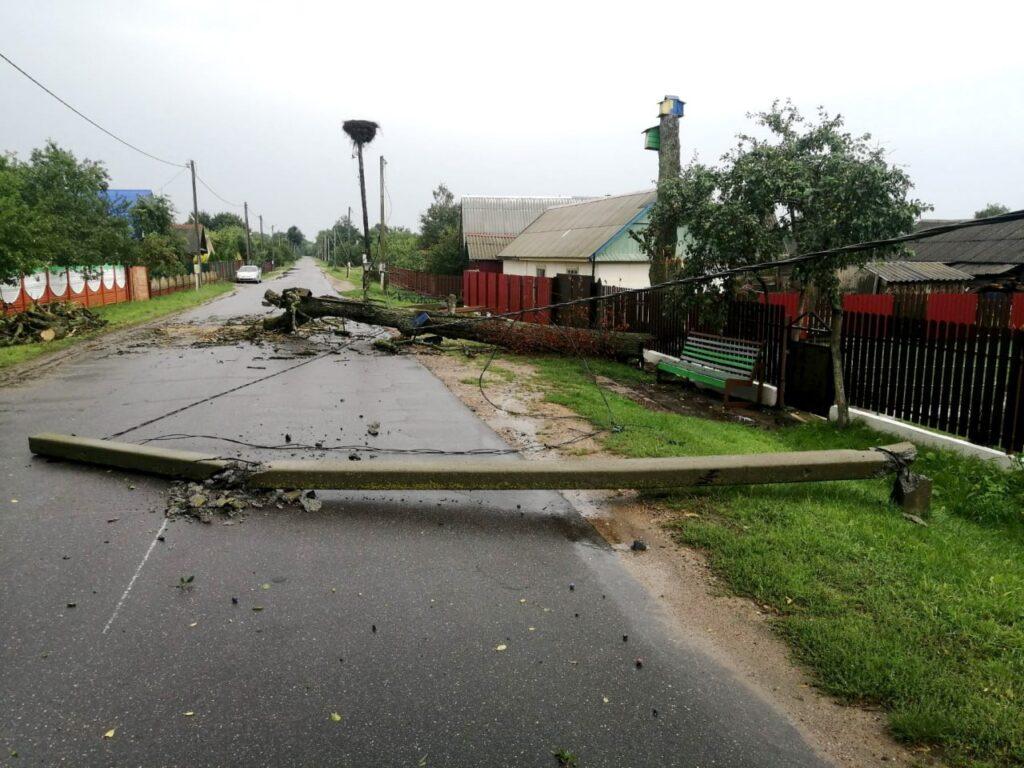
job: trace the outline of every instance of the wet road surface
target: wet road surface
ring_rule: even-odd
[[[638,586],[574,510],[557,493],[323,493],[320,512],[265,509],[231,525],[164,520],[164,481],[31,458],[25,437],[41,430],[105,437],[279,370],[274,376],[126,433],[125,441],[170,434],[219,435],[255,442],[348,442],[400,448],[505,449],[504,443],[412,358],[374,355],[368,339],[375,330],[351,325],[359,339],[332,338],[336,354],[297,359],[246,343],[212,347],[132,345],[69,361],[40,380],[0,391],[0,609],[0,765],[149,766],[554,766],[557,748],[576,754],[582,766],[824,766],[782,714],[698,650],[672,638],[656,597]],[[259,306],[263,289],[300,285],[328,294],[330,286],[309,259],[285,278],[238,291],[170,322],[215,320],[272,311]],[[224,444],[185,437],[168,445],[224,452]],[[367,422],[380,422],[380,437],[367,436]],[[177,588],[191,574],[192,588]]]

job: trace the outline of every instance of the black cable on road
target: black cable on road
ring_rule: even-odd
[[[354,339],[338,347],[333,347],[329,350],[288,367],[244,383],[215,394],[193,402],[115,433],[108,435],[104,439],[114,439],[195,407],[248,387],[287,373],[345,349],[357,340]]]

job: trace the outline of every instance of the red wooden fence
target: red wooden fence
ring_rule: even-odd
[[[463,295],[463,278],[458,275],[444,275],[415,270],[393,267],[387,270],[387,279],[392,286],[409,290],[421,295],[439,298],[446,298],[453,293],[458,300]]]
[[[1006,294],[946,293],[916,293],[912,294],[847,294],[843,296],[843,307],[845,312],[870,314],[890,317],[897,316],[913,316],[931,322],[996,325],[1013,329],[1024,329],[1024,293]],[[784,306],[787,319],[793,320],[799,313],[799,294],[795,292],[775,292],[768,295],[768,304]],[[819,308],[819,314],[826,315],[830,313],[828,307]],[[765,297],[759,294],[757,299],[764,304]]]
[[[553,303],[554,278],[513,275],[473,270],[463,272],[462,294],[464,306],[479,307],[496,314],[504,314],[514,312],[523,312],[517,319],[527,322],[546,324],[551,322],[551,310],[535,311],[523,311]]]

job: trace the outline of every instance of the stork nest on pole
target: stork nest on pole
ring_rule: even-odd
[[[355,144],[360,145],[366,144],[372,142],[375,136],[379,126],[376,122],[367,120],[346,120],[343,124],[343,130],[351,139]]]

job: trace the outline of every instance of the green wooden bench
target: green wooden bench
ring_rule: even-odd
[[[758,380],[757,402],[761,402],[763,371],[763,345],[759,342],[692,332],[687,336],[678,361],[660,361],[656,367],[656,375],[659,381],[667,374],[722,391],[726,407],[730,405],[730,395],[735,388],[752,385]]]

